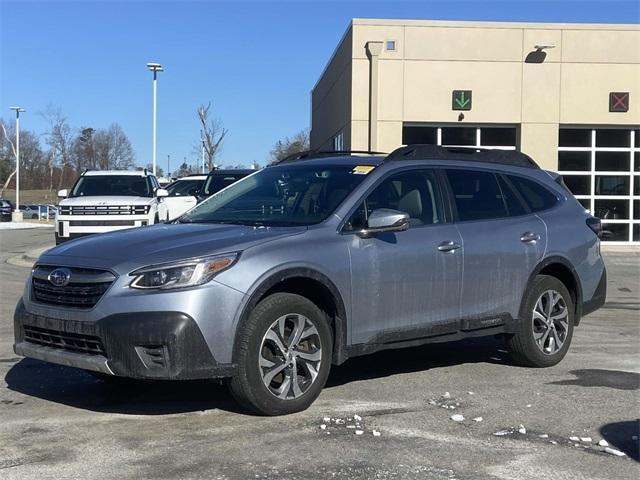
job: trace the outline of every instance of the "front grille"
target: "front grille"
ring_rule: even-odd
[[[73,352],[105,356],[105,350],[99,338],[95,336],[66,332],[46,329],[34,326],[24,325],[24,337],[27,342]]]
[[[91,269],[61,267],[70,273],[69,284],[62,286],[56,286],[49,279],[49,274],[58,267],[38,265],[33,271],[32,280],[32,300],[39,303],[67,307],[73,307],[86,309],[91,308],[97,303],[116,278],[113,274],[107,271]]]
[[[60,206],[59,209],[60,215],[139,215],[148,214],[150,209],[150,205],[125,205],[121,206],[115,205],[110,205],[108,206]]]
[[[99,220],[95,221],[91,220],[71,220],[68,225],[72,227],[79,226],[135,226],[135,221],[131,220]]]

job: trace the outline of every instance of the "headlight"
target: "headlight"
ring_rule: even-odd
[[[135,277],[130,284],[130,288],[145,289],[169,289],[190,287],[204,284],[208,282],[217,274],[231,267],[238,258],[239,253],[231,253],[222,255],[193,259],[167,264],[150,266],[134,271],[130,275]]]

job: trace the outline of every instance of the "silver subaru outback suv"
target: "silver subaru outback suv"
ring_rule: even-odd
[[[333,365],[380,350],[498,334],[504,336],[513,360],[525,366],[546,367],[558,363],[566,354],[579,320],[605,302],[606,276],[598,237],[600,222],[585,211],[564,186],[560,177],[539,168],[530,158],[520,152],[454,151],[427,145],[410,145],[385,156],[339,153],[302,154],[255,173],[222,190],[172,223],[97,235],[68,242],[41,255],[33,269],[15,313],[15,352],[19,355],[84,369],[106,380],[227,378],[231,393],[245,407],[260,414],[275,415],[304,410],[318,397]]]

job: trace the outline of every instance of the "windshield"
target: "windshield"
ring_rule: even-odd
[[[152,195],[146,177],[130,175],[92,175],[80,177],[73,188],[70,197],[87,196],[142,196],[147,197]]]
[[[248,174],[242,173],[234,173],[230,174],[215,174],[209,175],[207,179],[204,187],[202,190],[202,196],[210,196],[216,193],[226,187],[245,177]]]
[[[204,180],[200,179],[191,179],[189,180],[179,180],[173,183],[166,187],[170,197],[181,196],[194,196],[199,190],[204,182]]]
[[[261,226],[290,226],[315,224],[325,220],[346,197],[366,177],[352,166],[321,166],[291,166],[269,167],[241,180],[206,200],[178,220],[184,223],[225,223]]]

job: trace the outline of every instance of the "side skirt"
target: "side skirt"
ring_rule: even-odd
[[[509,313],[495,315],[470,318],[434,324],[424,327],[396,330],[390,330],[377,334],[370,342],[352,345],[347,348],[348,357],[362,356],[384,350],[419,346],[431,343],[437,343],[452,342],[468,338],[516,333],[517,321]]]

